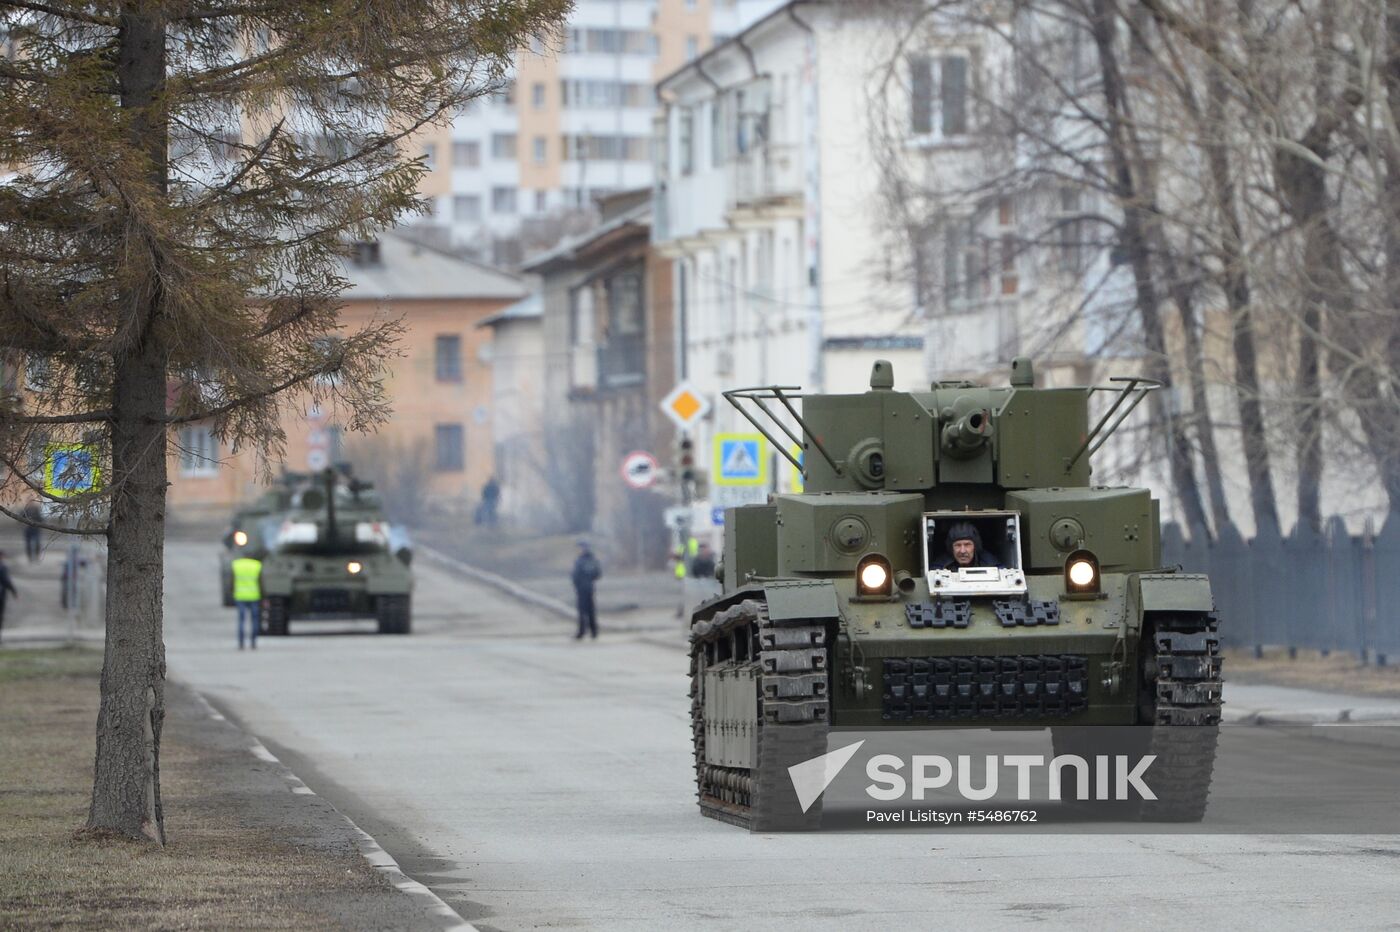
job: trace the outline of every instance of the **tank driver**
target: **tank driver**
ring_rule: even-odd
[[[955,524],[950,528],[947,538],[948,559],[941,568],[948,570],[954,570],[964,567],[1002,567],[1002,562],[984,549],[981,537],[975,526],[969,522],[962,521]]]

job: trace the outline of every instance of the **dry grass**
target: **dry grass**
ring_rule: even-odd
[[[317,850],[284,842],[248,811],[260,798],[257,785],[244,780],[254,763],[236,747],[205,746],[181,738],[180,732],[204,727],[191,712],[168,720],[161,776],[170,843],[164,847],[83,833],[91,785],[100,654],[94,650],[0,650],[0,800],[0,928],[49,927],[157,929],[224,928],[305,929],[343,926],[343,903],[368,896],[377,901],[396,894],[349,846]]]
[[[1355,654],[1333,653],[1325,657],[1314,651],[1299,651],[1296,659],[1290,659],[1285,648],[1266,648],[1262,658],[1255,659],[1252,650],[1236,649],[1225,652],[1225,668],[1227,680],[1250,683],[1264,683],[1387,698],[1400,698],[1400,666],[1392,665],[1400,661],[1400,657],[1393,658],[1390,665],[1383,667],[1361,663]]]

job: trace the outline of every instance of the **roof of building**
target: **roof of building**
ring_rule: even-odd
[[[573,259],[589,245],[629,226],[649,227],[651,214],[651,201],[647,200],[576,236],[566,239],[552,249],[533,258],[522,265],[525,270],[538,273]]]
[[[687,74],[694,74],[709,82],[704,70],[705,64],[712,61],[718,56],[736,48],[746,51],[743,42],[784,16],[792,17],[796,14],[787,12],[797,7],[811,4],[820,0],[789,0],[758,19],[736,34],[713,46],[703,54],[691,60],[669,74],[662,77],[656,84],[658,91],[663,91],[676,79]]]
[[[477,327],[487,327],[514,321],[540,319],[543,315],[543,304],[540,293],[536,291],[496,313],[480,321]]]
[[[526,285],[519,277],[495,267],[448,253],[391,231],[385,231],[378,236],[378,257],[376,261],[358,262],[347,258],[343,263],[343,274],[350,284],[341,297],[349,300],[416,299],[518,299],[527,293]]]

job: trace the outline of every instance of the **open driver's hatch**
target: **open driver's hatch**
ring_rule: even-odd
[[[922,517],[922,557],[925,576],[932,597],[970,596],[1009,596],[1026,594],[1027,589],[1022,563],[1018,513],[1006,511],[946,511],[925,513]],[[956,524],[966,522],[976,528],[982,541],[982,551],[996,566],[977,565],[946,568],[951,561],[951,552],[947,538],[949,530]]]

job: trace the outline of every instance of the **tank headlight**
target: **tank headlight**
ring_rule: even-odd
[[[1094,593],[1100,591],[1100,569],[1098,560],[1090,551],[1080,550],[1071,554],[1065,565],[1065,575],[1066,591],[1070,593]]]
[[[240,530],[236,530],[233,536],[233,540],[236,546],[242,547],[247,545],[249,539],[247,532]]]
[[[887,595],[891,594],[892,571],[888,560],[881,555],[872,554],[862,558],[857,567],[857,594],[862,595]]]
[[[360,573],[363,567],[361,563],[356,561],[350,561],[347,565],[347,570],[351,575]]]

